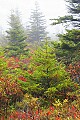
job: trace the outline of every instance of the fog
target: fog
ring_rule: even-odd
[[[27,25],[27,21],[29,20],[32,9],[34,9],[35,6],[35,0],[5,0],[0,0],[0,28],[1,30],[5,30],[9,27],[8,25],[9,17],[11,13],[12,8],[13,10],[18,9],[20,13],[23,25],[25,26]],[[49,19],[57,18],[56,17],[65,15],[66,14],[66,10],[65,1],[63,0],[37,0],[36,1],[38,1],[38,2],[40,9],[40,10],[45,16],[47,27],[47,31],[49,32],[50,36],[54,36],[55,33],[62,32],[63,29],[61,28],[63,27],[57,26],[54,27],[50,25],[53,22]]]

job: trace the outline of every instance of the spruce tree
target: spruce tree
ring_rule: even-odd
[[[29,41],[33,43],[35,42],[40,43],[42,39],[43,40],[45,38],[47,33],[46,32],[45,20],[44,17],[40,11],[37,1],[35,4],[35,8],[32,12],[30,18],[30,28]]]
[[[71,20],[74,27],[76,27],[80,28],[80,0],[66,0],[67,3],[68,1],[68,11],[73,17],[73,19]]]
[[[71,23],[73,27],[79,29],[80,27],[80,0],[65,0],[67,5],[68,2],[67,8],[68,12],[68,14],[67,15],[60,17],[56,19],[52,19],[53,21],[52,25],[60,24],[63,23],[67,23],[66,26],[67,24],[67,28]],[[69,24],[68,25],[68,23],[69,23]]]
[[[54,50],[48,42],[46,40],[45,45],[44,45],[36,50],[34,53],[34,55],[32,57],[32,61],[30,65],[28,66],[29,68],[27,72],[29,73],[28,80],[26,83],[25,88],[26,86],[27,92],[28,92],[34,96],[35,97],[41,97],[45,98],[45,97],[49,99],[58,98],[59,98],[59,99],[63,97],[64,98],[65,98],[68,91],[68,88],[73,89],[72,85],[73,86],[74,85],[72,81],[71,81],[69,76],[65,70],[65,66],[56,60],[56,56],[55,55]]]
[[[58,61],[62,61],[63,62],[67,65],[72,64],[70,63],[74,63],[80,61],[80,30],[74,29],[70,30],[67,30],[65,34],[59,34],[58,37],[59,35],[59,40],[61,41],[57,42],[53,42],[51,43],[55,45],[53,46],[55,49],[56,56]]]
[[[9,46],[7,46],[7,48],[5,50],[7,55],[10,56],[20,56],[22,54],[27,54],[26,46],[26,42],[25,42],[27,37],[26,37],[24,29],[21,23],[20,18],[18,11],[14,12],[14,10],[11,14],[10,19],[10,23],[9,21],[10,28],[6,31],[7,33],[7,38],[9,41]]]

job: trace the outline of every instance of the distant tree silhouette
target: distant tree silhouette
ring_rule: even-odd
[[[9,46],[6,46],[8,47],[4,50],[6,50],[6,54],[9,56],[20,56],[23,52],[23,54],[27,54],[27,50],[25,50],[26,44],[25,39],[26,41],[26,37],[27,38],[25,34],[24,29],[21,23],[20,18],[18,11],[14,12],[13,10],[10,17],[10,23],[9,21],[10,28],[6,31],[7,33],[7,37],[9,41]]]
[[[35,42],[40,43],[42,39],[43,40],[46,36],[47,34],[46,30],[45,21],[44,17],[40,11],[39,7],[37,2],[35,2],[35,11],[34,9],[31,13],[29,24],[30,22],[30,27],[29,31],[30,29],[29,36],[29,41],[33,43]]]

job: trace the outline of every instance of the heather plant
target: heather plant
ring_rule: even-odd
[[[42,109],[38,110],[37,108],[32,111],[32,113],[30,109],[28,109],[28,111],[23,112],[25,111],[15,111],[10,115],[9,119],[18,120],[16,119],[27,120],[47,120],[45,119],[50,120],[66,120],[64,119],[69,120],[79,120],[80,118],[80,110],[74,105],[72,104],[74,103],[69,103],[68,99],[66,99],[62,102],[59,100],[56,101],[56,99],[52,106],[51,106],[46,109],[44,109],[40,110]],[[33,107],[35,108],[35,106]]]
[[[70,76],[72,79],[74,81],[79,84],[80,84],[80,62],[79,61],[77,62],[73,63],[75,64],[70,64],[67,69],[68,73],[69,71]],[[76,87],[77,87],[77,86],[76,85]]]
[[[68,70],[66,70],[66,66],[61,63],[62,62],[57,62],[54,50],[46,40],[46,44],[37,49],[32,56],[31,56],[24,58],[21,55],[21,58],[15,57],[6,58],[4,55],[3,51],[0,52],[0,98],[0,119],[3,120],[10,120],[8,119],[17,120],[19,119],[24,120],[46,120],[44,119],[51,120],[72,120],[76,119],[76,120],[80,119],[80,98],[79,93],[80,95],[79,84],[75,81],[77,73],[79,76],[79,63],[75,64],[74,66],[72,65],[69,66]]]

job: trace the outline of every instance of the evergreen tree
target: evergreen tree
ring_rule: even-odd
[[[62,17],[60,17],[57,19],[53,19],[54,21],[52,24],[54,25],[62,23],[71,23],[73,26],[74,27],[79,29],[80,27],[80,0],[65,0],[67,4],[68,2],[68,5],[67,6],[69,15],[66,15]]]
[[[26,46],[26,42],[25,41],[27,37],[26,37],[24,29],[21,23],[20,18],[18,11],[14,12],[12,12],[10,18],[10,20],[9,24],[10,26],[9,30],[5,31],[7,32],[7,37],[9,41],[9,46],[7,46],[7,48],[5,50],[7,55],[10,56],[20,56],[22,54],[27,54]]]
[[[59,36],[59,40],[61,41],[54,43],[56,42],[53,42],[55,50],[56,56],[58,60],[58,61],[62,61],[63,62],[67,65],[78,61],[80,60],[80,30],[77,30],[74,29],[70,30],[66,30],[68,31],[64,34],[57,35]]]
[[[80,30],[76,30],[80,28],[80,0],[65,0],[66,2],[67,4],[68,2],[68,9],[69,15],[66,15],[62,17],[60,17],[57,19],[52,19],[55,21],[51,24],[54,25],[63,23],[66,24],[69,28],[69,25],[73,25],[74,29],[75,28],[77,29],[67,30],[66,29],[66,34],[58,35],[60,40],[60,42],[55,44],[54,42],[54,47],[57,49],[55,50],[58,61],[62,60],[65,64],[68,64],[74,62],[79,61],[80,57],[79,58],[80,54]]]
[[[80,12],[80,0],[66,0],[64,1],[69,2],[69,6],[67,7],[69,7],[69,11],[70,13],[79,14]]]
[[[35,10],[32,11],[30,19],[30,28],[29,41],[33,43],[35,42],[40,43],[42,39],[43,40],[46,36],[46,30],[45,32],[46,29],[44,16],[42,14],[39,9],[38,3],[36,1],[35,6]]]
[[[70,79],[66,71],[65,70],[65,66],[61,64],[61,63],[56,60],[56,57],[54,53],[54,49],[50,46],[49,45],[47,41],[46,44],[42,47],[41,47],[36,51],[32,57],[32,61],[30,65],[29,64],[29,69],[28,71],[30,76],[28,76],[28,78],[30,77],[30,80],[27,80],[25,87],[26,87],[27,91],[28,92],[34,96],[35,97],[43,97],[43,99],[48,97],[48,99],[59,98],[59,99],[63,97],[64,98],[65,98],[68,91],[68,88],[72,89],[73,92],[73,83]]]
[[[73,16],[73,19],[71,20],[74,27],[76,27],[80,28],[80,0],[67,0],[65,1],[69,3],[68,8],[69,13]]]

